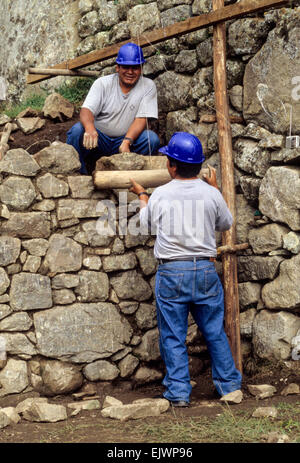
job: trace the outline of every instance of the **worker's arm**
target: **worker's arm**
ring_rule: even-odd
[[[83,141],[83,144],[86,149],[92,149],[97,147],[98,145],[98,134],[95,128],[94,116],[92,112],[88,109],[86,108],[82,108],[80,112],[80,121],[83,126],[85,130]]]
[[[216,169],[211,166],[208,165],[209,173],[210,174],[206,174],[206,172],[203,176],[203,180],[210,185],[218,189],[219,189],[217,182]]]
[[[140,209],[145,208],[148,203],[149,197],[147,193],[145,193],[145,188],[136,182],[132,179],[130,179],[131,182],[133,186],[131,187],[129,191],[130,191],[138,195],[139,195],[140,205]]]
[[[146,118],[136,118],[131,125],[128,130],[125,136],[127,138],[129,138],[134,142],[145,129],[146,127]],[[125,140],[125,138],[119,148],[119,153],[126,152],[130,152],[130,145],[131,141],[129,140]]]

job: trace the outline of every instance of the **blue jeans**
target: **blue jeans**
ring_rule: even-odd
[[[241,388],[242,377],[240,372],[236,369],[223,324],[224,318],[224,299],[222,285],[215,269],[214,263],[207,260],[197,261],[177,261],[160,264],[157,271],[155,291],[156,299],[158,326],[160,337],[159,343],[161,355],[166,367],[166,374],[163,381],[165,388],[164,397],[172,401],[184,400],[188,403],[191,390],[187,349],[185,343],[188,325],[188,315],[190,311],[198,327],[205,339],[211,359],[213,382],[218,392],[222,396],[228,393]]]
[[[83,142],[84,128],[80,122],[77,122],[67,133],[67,143],[73,146],[79,154],[81,165],[80,174],[87,174],[87,171],[85,161],[87,157],[91,158],[95,161],[102,156],[109,156],[117,153],[125,135],[119,137],[113,138],[110,137],[101,132],[97,128],[98,136],[98,148],[91,150],[84,149]],[[148,131],[144,130],[134,142],[131,148],[131,151],[144,155],[155,153],[158,149],[160,145],[159,137],[152,131]]]

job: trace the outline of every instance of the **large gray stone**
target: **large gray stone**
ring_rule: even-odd
[[[22,177],[11,176],[4,181],[0,186],[0,201],[13,209],[20,210],[24,210],[28,208],[33,202],[36,197],[36,192],[34,187],[30,179]]]
[[[101,412],[101,416],[120,420],[121,421],[126,421],[129,419],[139,419],[148,417],[157,416],[166,411],[170,406],[169,402],[165,399],[138,399],[135,403],[118,406],[112,406],[104,408]]]
[[[190,5],[179,5],[172,8],[170,8],[166,10],[161,13],[161,23],[163,27],[164,27],[189,18],[191,15],[191,10],[189,6]]]
[[[62,180],[56,177],[50,173],[47,173],[37,179],[37,186],[39,190],[42,194],[44,198],[56,198],[68,195],[69,189],[68,184]]]
[[[85,235],[88,245],[92,247],[96,247],[109,246],[112,240],[116,235],[115,231],[109,226],[106,228],[105,233],[99,233],[97,229],[97,221],[86,221],[82,226],[83,231]]]
[[[152,293],[151,287],[149,285],[135,270],[124,272],[112,277],[110,281],[117,295],[121,299],[133,299],[137,301],[143,301],[148,299],[151,297]]]
[[[45,256],[46,253],[49,245],[49,242],[46,240],[41,238],[37,238],[35,239],[22,241],[22,247],[28,251],[31,255],[39,257]]]
[[[150,275],[156,272],[157,268],[157,261],[155,257],[154,258],[153,250],[151,249],[137,249],[136,252],[137,257],[141,268],[144,275]]]
[[[105,157],[107,156],[102,156],[97,163],[97,170],[138,170],[142,170],[145,165],[145,161],[144,157],[145,156],[130,152],[126,153],[115,154],[111,156]]]
[[[141,342],[139,346],[134,349],[134,353],[140,360],[147,361],[154,361],[160,359],[159,340],[159,332],[157,328],[147,331],[143,337]]]
[[[263,178],[271,164],[270,163],[270,154],[268,150],[264,150],[258,147],[257,143],[254,141],[246,139],[238,139],[234,146],[235,147],[234,160],[235,164],[241,169],[245,172],[249,173],[254,174],[259,177]]]
[[[71,193],[72,198],[77,198],[86,199],[91,197],[94,191],[94,186],[92,176],[69,176],[68,178],[68,182],[70,187]]]
[[[276,222],[282,222],[288,225],[293,230],[300,230],[300,167],[283,167],[270,167],[262,181],[259,192],[259,210],[265,215]]]
[[[10,281],[6,272],[1,266],[0,268],[0,295],[4,294],[9,286],[10,285]]]
[[[17,238],[14,238],[10,236],[0,236],[0,266],[6,266],[15,263],[20,254],[21,245],[21,241]]]
[[[1,224],[0,231],[3,234],[9,234],[13,236],[27,239],[36,238],[48,238],[50,235],[50,214],[46,212],[18,212],[10,214],[10,218],[8,220]]]
[[[189,102],[189,94],[191,77],[180,75],[172,71],[167,71],[155,79],[156,87],[157,85],[158,98],[160,102],[161,108],[164,108],[164,112],[174,111],[180,109],[185,108]]]
[[[236,227],[237,243],[243,243],[248,242],[248,236],[254,217],[255,210],[248,202],[245,197],[241,194],[236,194]]]
[[[126,253],[126,254],[114,256],[115,255],[104,257],[103,260],[103,270],[106,272],[118,271],[123,270],[127,270],[135,268],[137,265],[137,261],[136,257],[134,253]]]
[[[53,234],[49,241],[49,247],[47,251],[45,259],[44,264],[51,272],[58,273],[77,271],[81,269],[82,263],[82,249],[80,245],[70,238],[64,236],[60,234]]]
[[[105,360],[97,360],[97,361],[87,365],[83,368],[83,372],[86,378],[91,381],[111,381],[119,376],[119,370],[116,366],[109,362]]]
[[[45,403],[33,403],[30,408],[23,412],[23,418],[28,421],[37,422],[50,422],[52,423],[68,419],[67,418],[67,414],[66,407],[62,405],[53,404]]]
[[[42,385],[38,388],[38,392],[48,396],[71,393],[80,388],[83,382],[83,377],[78,367],[70,363],[53,360],[43,359],[40,363],[40,373],[42,380]]]
[[[243,18],[236,21],[229,25],[228,30],[228,45],[232,56],[233,55],[246,55],[258,52],[267,36],[270,27],[267,22],[263,19],[259,18]]]
[[[300,279],[300,253],[298,255],[281,263],[279,275],[276,279],[264,286],[262,290],[262,298],[266,308],[273,309],[292,309],[300,305],[300,287],[299,283]]]
[[[100,303],[80,304],[74,304],[67,307],[55,307],[47,311],[38,312],[34,314],[34,323],[36,331],[37,341],[37,348],[40,354],[49,357],[78,363],[91,362],[95,360],[109,357],[116,352],[124,348],[125,344],[129,343],[132,335],[132,329],[127,321],[121,317],[114,305],[110,303]]]
[[[74,113],[75,106],[68,100],[58,93],[51,93],[46,99],[43,108],[43,112],[44,116],[53,119],[59,119],[62,123],[66,119],[71,119]]]
[[[64,220],[76,218],[87,218],[100,217],[104,215],[103,208],[98,206],[99,202],[97,199],[62,199],[59,200],[57,212],[58,220]]]
[[[249,242],[255,254],[261,254],[269,252],[283,247],[283,238],[290,230],[286,227],[282,226],[278,224],[267,224],[265,226],[250,230],[248,238],[249,238]]]
[[[27,117],[21,118],[23,117],[18,117],[17,122],[18,127],[22,130],[24,134],[28,135],[33,133],[38,130],[44,127],[46,123],[46,121],[38,117]]]
[[[158,8],[156,2],[153,2],[149,4],[137,5],[132,8],[128,10],[127,20],[131,37],[137,37],[145,31],[157,28],[160,26],[160,17]]]
[[[58,142],[54,142],[51,146],[45,148],[33,156],[34,159],[39,165],[42,169],[55,174],[71,174],[79,170],[81,166],[79,159],[79,155],[73,146],[66,144]]]
[[[32,157],[28,152],[21,148],[17,148],[19,149],[8,150],[4,158],[0,162],[0,172],[3,173],[18,175],[23,176],[33,177],[40,171],[40,167],[36,161]]]
[[[299,22],[297,18],[297,8],[291,14],[289,20],[283,20],[269,33],[267,41],[261,49],[247,65],[244,78],[244,118],[248,121],[256,121],[273,132],[287,134],[289,130],[289,125],[290,113],[289,109],[292,102],[292,93],[293,89],[292,80],[294,76],[300,75],[300,65],[299,34],[300,29]],[[292,129],[293,133],[297,133],[298,127],[298,121],[300,114],[300,106],[296,104],[292,106],[294,110]]]
[[[11,394],[20,393],[25,390],[28,385],[28,378],[27,365],[25,361],[21,360],[9,359],[6,365],[0,372],[0,383],[2,387],[0,389],[0,397],[2,397]]]
[[[11,315],[5,318],[3,319],[5,320],[0,321],[0,331],[28,331],[32,325],[32,321],[31,319],[26,312],[20,312]]]
[[[122,379],[123,378],[131,376],[138,365],[139,364],[139,360],[134,355],[130,354],[129,354],[118,363],[118,367],[120,371],[120,375]]]
[[[300,327],[300,318],[290,313],[282,311],[275,313],[266,310],[262,310],[255,317],[253,325],[253,344],[255,353],[261,358],[281,360],[286,360],[290,357],[291,351],[291,344],[292,338],[296,335],[297,331]]]
[[[25,273],[22,273],[14,275],[13,274],[10,291],[10,304],[14,311],[22,311],[51,308],[52,304],[52,296],[51,292],[50,279],[49,277],[37,274]]]
[[[252,308],[254,309],[249,309],[244,312],[243,311],[240,315],[240,331],[241,335],[247,336],[250,337],[252,336],[253,328],[253,322],[257,313],[256,309]]]
[[[52,282],[52,288],[54,289],[73,288],[79,285],[79,277],[78,275],[68,274],[60,274],[53,277]]]
[[[156,308],[154,305],[150,304],[141,303],[139,307],[139,308],[135,314],[137,325],[140,329],[149,329],[154,327],[157,325],[156,314]]]
[[[109,295],[109,282],[108,277],[106,273],[95,271],[83,270],[78,273],[79,279],[79,285],[75,289],[75,293],[79,296],[78,299],[82,302],[89,302],[104,301],[108,299]]]
[[[241,308],[244,308],[250,306],[256,306],[260,298],[261,288],[261,284],[259,283],[249,282],[245,282],[243,283],[239,283],[238,286],[239,300]]]
[[[271,280],[274,279],[277,273],[279,265],[284,258],[277,256],[270,256],[266,257],[260,256],[238,256],[238,268],[240,281],[259,280],[263,280],[267,279]]]

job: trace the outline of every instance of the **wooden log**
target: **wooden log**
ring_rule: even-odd
[[[200,123],[213,123],[217,122],[217,118],[216,114],[205,114],[200,117]],[[243,117],[234,115],[230,115],[230,122],[233,123],[238,123],[242,124],[244,121]]]
[[[224,7],[203,15],[192,17],[184,21],[178,22],[169,26],[155,30],[146,34],[141,34],[140,36],[88,53],[53,66],[51,69],[78,69],[116,56],[120,47],[129,41],[137,43],[142,47],[148,46],[154,44],[191,32],[217,24],[223,21],[234,19],[272,7],[278,7],[282,5],[287,4],[290,0],[241,0],[240,2]],[[51,75],[27,75],[27,84],[33,84],[51,78]]]
[[[82,70],[76,70],[74,71],[66,69],[36,68],[29,68],[28,70],[29,74],[45,75],[58,76],[74,76],[74,77],[78,76],[95,77],[99,77],[100,75],[100,71]]]
[[[5,126],[3,131],[2,134],[0,142],[0,160],[3,159],[4,156],[7,151],[8,151],[9,147],[8,143],[13,126],[11,123],[7,123]]]
[[[169,182],[171,178],[167,169],[158,169],[154,170],[143,170],[121,171],[95,171],[93,174],[93,178],[94,184],[97,189],[129,189],[132,185],[130,179],[133,179],[144,187],[147,188],[154,188]]]
[[[226,26],[224,22],[215,26],[213,36],[214,78],[215,99],[218,131],[218,137],[221,168],[222,192],[225,200],[234,218],[234,224],[236,221],[236,209],[234,175],[234,169],[232,149],[232,140],[227,89],[226,60]],[[240,335],[239,312],[238,280],[237,275],[237,257],[235,253],[224,253],[222,256],[225,312],[225,328],[229,341],[236,367],[242,372],[242,364]],[[235,246],[236,234],[235,225],[233,225],[230,229],[222,234],[222,241],[224,246]],[[213,0],[213,10],[222,9],[224,5],[224,0]]]
[[[242,244],[232,245],[227,245],[221,246],[217,248],[217,253],[218,255],[226,253],[233,253],[242,250],[246,249],[250,246],[249,245],[248,243],[240,243]]]

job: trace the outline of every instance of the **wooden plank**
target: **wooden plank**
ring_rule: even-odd
[[[74,71],[66,69],[62,69],[40,68],[29,68],[28,70],[30,74],[44,75],[57,76],[85,76],[90,77],[97,76],[101,75],[99,71],[83,70],[76,70]]]
[[[248,14],[253,13],[273,7],[278,7],[282,5],[287,4],[290,0],[242,0],[241,2],[226,6],[206,14],[190,18],[184,21],[178,22],[169,26],[155,30],[146,34],[141,34],[141,36],[112,45],[102,49],[91,52],[69,60],[51,67],[51,69],[78,69],[113,57],[117,55],[120,46],[131,41],[137,43],[142,47],[148,46],[154,44],[191,32],[217,24],[224,21],[238,18]],[[27,84],[33,84],[50,78],[52,76],[46,75],[27,75]]]
[[[234,224],[230,229],[222,234],[222,246],[235,247],[236,233],[235,227],[236,219],[236,210],[233,157],[232,148],[232,141],[227,88],[226,63],[226,27],[225,22],[214,26],[213,43],[214,55],[214,78],[215,100],[217,120],[219,149],[221,167],[222,193],[227,204],[234,218]],[[242,371],[242,363],[240,337],[239,312],[238,280],[237,273],[237,257],[235,253],[224,253],[222,256],[225,311],[225,328],[229,341],[236,368]],[[222,8],[224,4],[224,0],[213,0],[213,9],[217,11],[218,8]]]

